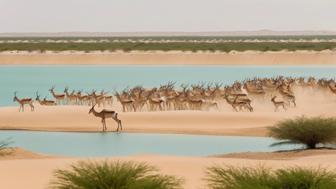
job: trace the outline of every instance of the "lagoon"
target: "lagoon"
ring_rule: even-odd
[[[55,90],[59,93],[63,92],[64,87],[68,86],[70,89],[81,90],[89,92],[93,89],[109,91],[121,90],[127,87],[132,87],[137,85],[141,85],[145,87],[152,87],[172,81],[176,81],[176,87],[183,83],[192,84],[203,82],[220,82],[224,84],[230,84],[237,80],[241,81],[248,78],[261,77],[272,77],[281,75],[286,76],[301,76],[306,77],[313,76],[317,78],[334,78],[336,75],[336,66],[131,66],[133,65],[124,66],[110,65],[112,66],[102,65],[65,65],[43,66],[8,66],[4,65],[0,67],[0,106],[10,106],[15,104],[13,101],[13,93],[17,91],[19,97],[28,97],[35,98],[36,90],[40,93],[42,98],[46,96],[52,98],[48,90],[52,86],[56,86]]]
[[[113,132],[103,133],[52,132],[27,131],[0,131],[0,140],[9,139],[14,142],[10,145],[39,153],[64,156],[85,157],[96,157],[119,156],[149,154],[168,155],[187,156],[204,156],[240,152],[265,152],[281,150],[287,150],[300,147],[300,146],[287,145],[280,147],[270,147],[276,140],[266,137],[248,137],[226,136],[193,135],[175,134],[154,134],[132,133],[117,133]]]

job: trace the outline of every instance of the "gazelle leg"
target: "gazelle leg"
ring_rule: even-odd
[[[104,131],[108,130],[107,129],[106,122],[104,118]]]
[[[118,126],[117,125],[117,130],[115,131],[119,132],[119,124],[118,120],[114,120],[116,121]]]
[[[235,107],[237,106],[233,106],[234,111],[237,112],[238,112],[237,108]]]
[[[105,120],[103,119],[101,120],[103,128],[103,133],[105,130]]]
[[[116,132],[120,131],[119,130],[119,125],[118,118],[116,117],[112,117],[113,120],[117,123],[117,127]]]
[[[118,124],[120,124],[121,131],[122,129],[123,131],[122,124],[121,120],[118,120]]]

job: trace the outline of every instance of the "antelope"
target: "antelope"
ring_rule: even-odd
[[[65,94],[56,94],[54,91],[55,86],[54,88],[54,86],[50,89],[49,90],[53,96],[56,100],[57,105],[58,104],[61,104],[61,102],[64,102],[65,98]]]
[[[284,90],[280,89],[279,91],[282,96],[287,102],[289,106],[291,105],[289,104],[293,103],[294,107],[296,107],[296,99],[294,95],[289,89],[289,88],[288,86],[287,90]]]
[[[41,102],[40,97],[38,94],[38,92],[36,92],[36,101],[39,102],[40,105],[47,106],[53,106],[57,105],[55,101],[50,100],[46,100],[46,98],[44,98]]]
[[[108,105],[112,106],[113,102],[113,96],[112,95],[108,95],[107,96],[108,92],[106,92],[103,90],[102,89],[101,94],[103,98],[104,102],[105,105],[105,101]]]
[[[31,110],[31,111],[35,111],[34,110],[33,100],[30,98],[26,98],[20,99],[16,96],[17,92],[14,92],[14,95],[13,102],[17,101],[20,105],[19,112],[22,110],[23,113],[24,111],[24,107],[26,104],[30,106]]]
[[[97,104],[93,105],[91,109],[89,110],[89,114],[91,114],[91,113],[96,117],[102,118],[101,119],[101,120],[103,127],[103,131],[104,133],[107,129],[106,124],[106,119],[108,118],[112,118],[116,123],[117,121],[118,126],[116,131],[119,132],[119,126],[121,131],[122,129],[122,123],[120,119],[118,118],[118,114],[117,112],[104,109],[102,111],[98,112],[94,109],[96,105]]]
[[[333,82],[329,82],[328,86],[331,92],[335,94],[336,94],[336,84]]]
[[[82,90],[80,90],[79,92],[78,90],[76,97],[77,95],[77,103],[80,105],[87,105],[89,101],[89,97],[90,99],[89,95],[82,95]]]
[[[232,102],[228,97],[228,95],[225,95],[224,97],[228,104],[230,104],[235,111],[238,112],[237,106],[241,112],[243,108],[245,108],[249,110],[251,112],[253,112],[253,108],[250,104],[249,102],[245,101],[237,101],[238,97],[239,96],[235,96],[234,100]]]
[[[286,111],[286,109],[285,102],[283,101],[278,101],[274,100],[278,97],[277,96],[273,96],[271,99],[272,102],[275,107],[275,110],[274,111],[276,112],[280,106]]]
[[[283,97],[287,100],[289,105],[290,105],[292,102],[295,108],[296,106],[296,99],[294,95],[290,94],[286,95],[283,95]]]
[[[253,112],[253,108],[250,103],[251,103],[251,100],[249,99],[246,100],[246,99],[242,101],[238,101],[238,97],[240,96],[237,95],[234,100],[233,103],[233,105],[238,105],[241,111],[243,107],[244,108],[250,111],[251,112]]]
[[[71,104],[75,104],[77,99],[77,96],[73,93],[75,93],[74,91],[70,94],[69,95],[69,90],[67,86],[64,90],[64,91],[68,105],[69,103]]]
[[[161,111],[163,110],[162,105],[165,101],[163,99],[159,98],[157,98],[150,96],[148,100],[149,100],[150,108],[152,111],[159,109]]]
[[[123,112],[125,112],[129,110],[131,111],[134,110],[135,112],[134,100],[131,100],[133,99],[127,97],[126,99],[124,96],[125,95],[120,95],[120,94],[116,92],[115,95],[117,98],[117,100],[121,103],[123,110]]]

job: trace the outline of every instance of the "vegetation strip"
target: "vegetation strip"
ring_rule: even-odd
[[[135,42],[93,42],[79,43],[73,42],[51,43],[45,42],[35,43],[29,42],[31,43],[0,43],[0,52],[7,51],[38,51],[42,52],[49,51],[53,51],[57,52],[62,51],[82,51],[86,52],[95,51],[108,51],[112,52],[120,50],[127,52],[132,51],[190,51],[194,52],[201,51],[212,51],[210,52],[218,51],[222,52],[239,51],[241,52],[250,50],[253,51],[277,51],[286,50],[290,51],[305,50],[317,51],[328,50],[332,50],[336,49],[336,42],[290,42],[286,43],[272,42],[237,42],[215,43],[203,42],[199,43],[183,42],[154,43]]]

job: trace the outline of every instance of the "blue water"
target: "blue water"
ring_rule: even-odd
[[[245,152],[252,151],[257,152],[283,150],[297,148],[298,146],[273,147],[269,147],[275,140],[265,137],[242,137],[220,136],[192,135],[164,134],[117,133],[80,133],[58,132],[15,131],[0,131],[0,139],[5,139],[9,138],[13,141],[12,146],[20,147],[35,152],[56,155],[87,157],[102,156],[120,156],[125,155],[148,154],[174,155],[183,156],[204,156],[237,152]]]
[[[221,82],[225,84],[229,84],[237,80],[256,77],[269,77],[281,75],[288,76],[314,76],[318,78],[327,77],[335,78],[336,72],[336,66],[325,66],[321,67],[317,66],[104,66],[101,65],[97,66],[0,66],[0,106],[14,105],[12,100],[14,91],[18,91],[18,97],[35,97],[35,92],[38,90],[42,98],[46,96],[50,97],[48,90],[54,84],[57,92],[63,92],[65,86],[69,86],[72,89],[81,89],[85,91],[90,91],[93,89],[110,91],[119,90],[129,86],[142,85],[146,87],[158,86],[169,81],[176,81],[177,84],[186,83],[190,84],[202,82]]]

